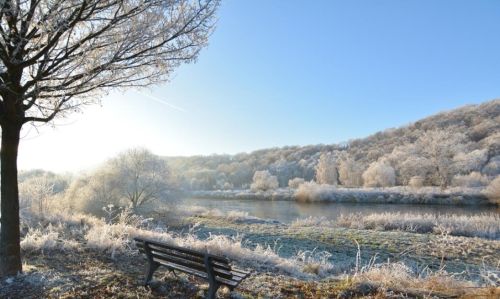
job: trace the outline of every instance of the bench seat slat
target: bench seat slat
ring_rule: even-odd
[[[143,242],[148,242],[148,244],[153,245],[164,248],[171,249],[186,253],[203,258],[206,254],[195,250],[167,244],[154,241],[150,240],[145,240],[138,238],[134,238],[135,241],[145,243]],[[230,261],[226,258],[219,256],[207,253],[208,256],[217,261],[219,261],[225,263],[229,263]]]
[[[250,271],[246,271],[235,267],[232,267],[231,270],[232,272],[236,272],[239,273],[244,274],[246,275],[251,273]]]
[[[170,268],[184,272],[193,275],[203,278],[207,279],[208,275],[206,273],[182,266],[181,265],[168,262],[161,260],[153,259],[154,261],[159,263]],[[216,280],[221,283],[228,286],[235,287],[241,282],[242,278],[228,279],[217,276],[216,275]]]
[[[188,254],[181,253],[177,251],[162,249],[163,250],[158,250],[158,248],[154,246],[150,246],[151,249],[163,254],[173,256],[175,256],[179,258],[190,260],[198,263],[204,265],[204,261],[203,258],[196,257]],[[212,260],[212,263],[216,266],[223,269],[227,270],[231,270],[231,268],[228,263]]]
[[[179,251],[166,249],[159,249],[157,246],[153,245],[149,245],[149,247],[169,255],[173,255],[177,256],[181,258],[187,258],[204,263],[203,258],[203,257],[194,256],[189,254],[184,253]],[[217,260],[213,260],[213,264],[220,268],[224,269],[229,271],[232,270],[231,266],[226,262],[219,261]],[[141,243],[136,243],[136,247],[138,248],[141,253],[145,253],[144,249],[144,245],[141,241]]]
[[[201,262],[203,262],[203,257],[174,249],[170,249],[158,246],[153,244],[148,244],[149,248],[166,254],[179,256],[179,257],[183,258],[187,258],[193,260]],[[136,247],[143,249],[144,249],[144,244],[141,244]]]
[[[242,272],[243,271],[239,270],[233,268],[227,264],[222,263],[214,261],[212,261],[213,265],[217,268],[222,270],[238,272]],[[171,256],[178,257],[178,258],[191,260],[191,256],[188,258],[184,255],[173,252],[162,252],[160,253],[165,254]],[[197,262],[204,266],[204,261],[201,259],[199,259],[195,258],[197,259],[192,259],[192,261]],[[145,254],[146,254],[146,251],[142,248],[144,247],[138,247],[139,252]],[[248,272],[244,272],[245,274]]]
[[[234,276],[241,277],[242,279],[248,277],[249,273],[245,274],[238,272],[231,271],[231,274]]]
[[[194,269],[202,272],[206,271],[206,268],[204,264],[197,263],[190,260],[180,258],[171,256],[153,251],[152,252],[153,257],[160,260],[164,260],[171,263],[175,263],[181,265],[185,267],[193,268]],[[220,275],[222,277],[226,278],[230,278],[234,275],[229,271],[227,271],[214,266],[213,269],[216,275]]]
[[[159,252],[163,252],[167,254],[173,253],[174,254],[188,258],[201,261],[203,260],[203,256],[195,255],[191,254],[191,253],[178,250],[174,249],[166,248],[158,246],[154,244],[148,244],[149,248],[150,248]]]

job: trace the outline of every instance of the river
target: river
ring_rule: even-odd
[[[451,214],[460,215],[475,215],[483,213],[500,213],[500,209],[489,206],[463,206],[441,205],[417,205],[401,204],[335,203],[300,203],[293,201],[272,201],[241,199],[217,199],[195,198],[186,198],[181,201],[186,205],[192,205],[201,206],[213,209],[218,209],[223,212],[234,211],[244,211],[253,216],[266,219],[275,219],[281,222],[289,223],[299,218],[305,218],[310,216],[317,217],[326,217],[327,219],[334,220],[342,214],[360,213],[365,214],[389,212],[414,213],[429,213],[435,215]]]

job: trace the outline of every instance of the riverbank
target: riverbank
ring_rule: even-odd
[[[288,188],[280,188],[275,190],[261,191],[253,191],[249,189],[239,190],[215,190],[193,191],[186,194],[196,198],[229,199],[268,200],[292,200],[304,202],[329,202],[352,203],[372,203],[405,204],[440,205],[493,205],[483,193],[483,188],[451,188],[443,190],[437,187],[425,187],[417,189],[406,187],[370,188],[339,188],[327,185],[316,185],[304,190],[299,190]]]
[[[336,275],[348,272],[355,268],[357,263],[363,265],[388,261],[395,263],[403,263],[421,271],[425,268],[435,271],[445,269],[451,273],[457,273],[469,280],[482,279],[481,273],[491,271],[495,272],[498,278],[500,271],[497,264],[500,251],[500,241],[487,239],[452,236],[445,233],[441,234],[424,234],[401,231],[385,231],[356,229],[318,224],[309,226],[290,225],[273,223],[266,221],[259,223],[253,221],[247,222],[224,217],[195,216],[186,219],[191,223],[196,223],[195,233],[201,238],[214,234],[236,237],[242,237],[241,241],[251,247],[259,246],[264,247],[268,246],[279,252],[280,257],[293,258],[299,252],[321,256],[321,253],[330,253],[321,263],[329,263],[334,266],[330,270],[331,274]]]
[[[0,297],[5,298],[166,298],[203,298],[207,288],[207,283],[185,275],[175,277],[163,270],[156,275],[156,282],[150,287],[141,287],[146,264],[134,246],[132,238],[138,236],[154,239],[185,247],[207,250],[212,253],[225,255],[240,267],[254,271],[235,291],[221,290],[218,298],[289,298],[294,295],[303,298],[347,298],[367,296],[398,298],[419,298],[430,294],[437,298],[461,297],[470,298],[480,295],[497,296],[499,271],[497,263],[500,242],[492,240],[390,231],[376,231],[320,226],[307,226],[289,225],[244,214],[212,215],[207,216],[180,214],[178,220],[157,214],[154,220],[147,220],[142,217],[125,213],[109,221],[82,214],[55,213],[41,218],[35,215],[23,215],[22,244],[25,273],[0,281]],[[161,222],[170,222],[168,230]]]

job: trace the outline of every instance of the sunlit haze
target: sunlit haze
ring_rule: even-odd
[[[160,155],[201,155],[244,152],[264,148],[288,145],[329,144],[365,136],[386,128],[404,125],[437,112],[469,104],[487,101],[500,96],[500,55],[499,23],[500,1],[378,1],[353,1],[225,1],[221,7],[217,29],[195,64],[185,65],[176,70],[170,82],[146,90],[117,92],[103,98],[102,105],[85,107],[82,113],[56,120],[54,127],[26,128],[21,142],[19,164],[21,169],[40,168],[56,171],[77,171],[91,168],[108,158],[130,147],[143,146]]]

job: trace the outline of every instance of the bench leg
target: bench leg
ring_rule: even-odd
[[[209,288],[207,296],[207,299],[215,299],[216,297],[217,290],[219,289],[220,285],[218,284],[209,284]]]
[[[151,281],[154,273],[158,268],[161,265],[157,263],[151,263],[151,261],[148,265],[148,269],[146,275],[145,286],[147,286]]]

